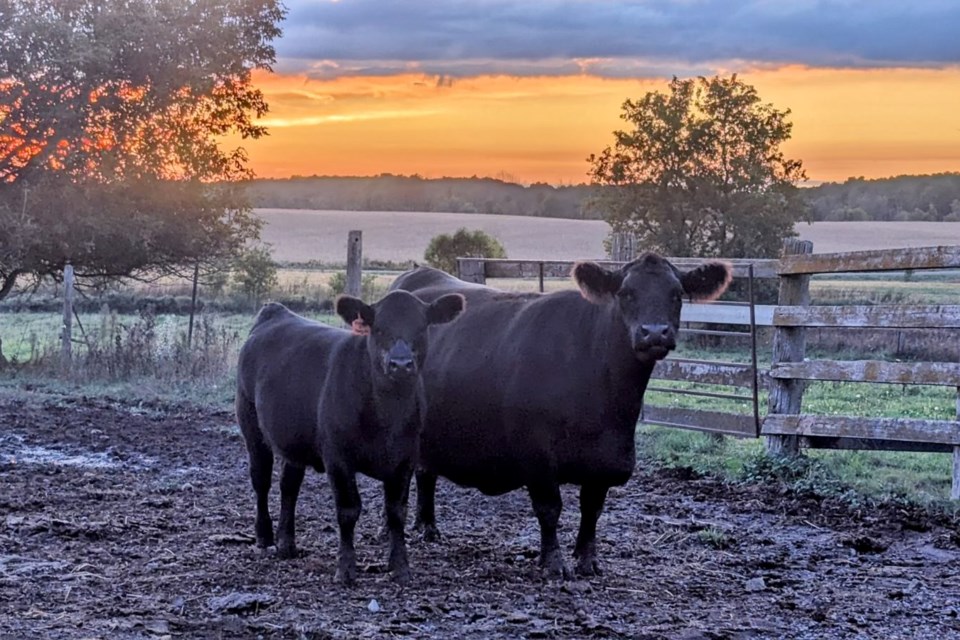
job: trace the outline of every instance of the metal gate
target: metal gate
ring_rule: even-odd
[[[750,414],[720,411],[649,405],[645,400],[640,419],[643,423],[744,437],[760,437],[759,384],[754,269],[753,264],[748,264],[746,276],[748,284],[748,302],[713,303],[708,306],[736,307],[748,311],[747,317],[737,322],[743,315],[742,311],[725,320],[719,319],[714,324],[739,324],[747,326],[745,331],[682,328],[681,334],[721,336],[749,340],[750,362],[744,363],[676,358],[669,358],[659,363],[654,371],[653,379],[688,382],[732,388],[732,391],[705,391],[656,385],[648,386],[647,391],[715,399],[749,402]]]

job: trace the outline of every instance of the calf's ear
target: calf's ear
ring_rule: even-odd
[[[577,262],[573,268],[572,275],[584,298],[593,303],[601,303],[613,296],[621,287],[623,278],[619,272],[611,272],[592,262]]]
[[[429,324],[443,324],[451,321],[458,317],[461,312],[465,309],[466,301],[463,295],[459,294],[447,294],[439,298],[427,307],[427,319]]]
[[[698,267],[681,275],[680,280],[685,293],[694,301],[707,301],[716,299],[728,288],[733,276],[732,266],[725,262],[714,261],[705,263]]]
[[[346,295],[339,295],[335,302],[335,308],[336,312],[347,324],[353,326],[355,333],[360,328],[354,324],[358,319],[368,328],[373,326],[375,318],[375,312],[373,308],[357,298]]]

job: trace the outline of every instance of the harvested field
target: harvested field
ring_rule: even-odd
[[[457,228],[480,229],[498,238],[511,258],[558,260],[593,259],[604,257],[603,241],[609,232],[609,226],[603,221],[431,212],[384,212],[275,209],[257,209],[257,213],[267,222],[262,234],[264,240],[273,244],[275,258],[280,261],[301,262],[316,260],[341,263],[345,258],[347,232],[355,228],[364,231],[363,245],[364,255],[368,259],[390,261],[421,260],[429,240],[437,234],[454,232]],[[960,222],[818,222],[796,225],[801,238],[813,241],[815,253],[960,244]]]
[[[421,212],[318,211],[312,210],[258,209],[257,213],[267,222],[261,236],[264,240],[274,244],[274,258],[281,261],[341,261],[345,259],[347,232],[354,229],[363,230],[363,254],[366,259],[390,261],[421,260],[431,238],[442,233],[453,233],[460,227],[483,230],[497,238],[503,244],[510,258],[562,259],[601,258],[604,254],[602,242],[610,229],[605,222],[516,216]]]
[[[612,491],[598,537],[605,575],[587,580],[543,581],[537,568],[538,530],[523,492],[491,498],[441,482],[437,517],[446,539],[436,546],[411,538],[412,585],[398,589],[385,574],[384,547],[376,541],[379,489],[373,482],[360,483],[366,508],[358,526],[359,581],[352,591],[333,584],[337,534],[330,493],[324,478],[309,472],[303,489],[297,523],[302,557],[285,562],[260,553],[252,544],[253,497],[247,476],[244,446],[229,412],[185,406],[132,405],[102,400],[3,391],[0,406],[0,637],[21,638],[557,638],[947,638],[960,637],[960,538],[953,524],[911,509],[851,507],[774,487],[730,485],[686,471],[640,468],[627,486]],[[569,547],[576,528],[576,494],[567,488],[560,540]]]
[[[818,222],[811,224],[798,224],[796,228],[801,239],[813,241],[815,253],[822,253],[948,245],[960,245],[960,222]]]

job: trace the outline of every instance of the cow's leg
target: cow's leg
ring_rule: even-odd
[[[295,541],[295,522],[296,504],[304,476],[305,468],[285,461],[282,467],[280,480],[281,498],[281,506],[277,532],[277,551],[280,558],[294,558],[298,555]]]
[[[580,501],[581,517],[574,555],[578,560],[575,570],[580,575],[587,576],[600,575],[600,571],[596,549],[596,528],[597,522],[602,512],[609,487],[600,485],[584,484],[580,491]]]
[[[356,579],[356,561],[354,543],[354,531],[362,506],[361,499],[356,483],[355,472],[339,467],[335,468],[328,465],[328,474],[333,490],[340,534],[340,544],[336,577],[339,582],[347,586],[352,586]]]
[[[541,542],[540,565],[549,578],[564,578],[569,576],[569,571],[564,564],[557,537],[557,527],[562,509],[562,502],[559,487],[555,482],[529,486],[529,491],[534,511],[539,522],[541,534]]]
[[[388,565],[388,569],[395,580],[399,583],[403,584],[409,581],[410,575],[407,556],[404,530],[407,513],[407,504],[411,475],[410,470],[405,470],[384,482],[385,507],[390,547]]]
[[[438,542],[441,537],[439,530],[436,524],[435,509],[435,497],[438,475],[427,471],[419,470],[416,474],[417,498],[417,510],[415,528],[421,531],[422,539],[426,542]]]
[[[252,486],[256,495],[256,509],[255,528],[257,547],[266,548],[274,545],[274,537],[268,499],[271,486],[274,457],[271,449],[264,441],[259,428],[258,418],[253,404],[238,396],[236,403],[237,418],[246,443],[249,457],[249,473]]]

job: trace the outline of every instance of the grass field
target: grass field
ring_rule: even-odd
[[[511,258],[565,260],[604,257],[603,242],[610,228],[604,221],[427,212],[389,212],[256,209],[266,224],[262,234],[264,240],[273,244],[275,259],[286,262],[304,262],[314,260],[325,262],[341,262],[345,259],[347,231],[358,229],[364,231],[363,254],[368,259],[391,261],[421,260],[429,240],[437,234],[454,232],[459,227],[484,230],[499,239]],[[801,238],[813,241],[815,253],[954,244],[960,244],[960,223],[910,222],[819,222],[796,226]]]

